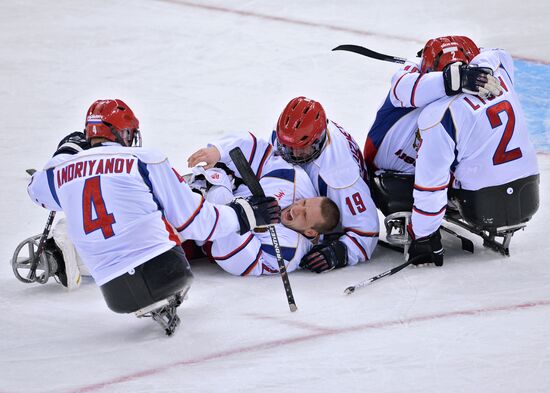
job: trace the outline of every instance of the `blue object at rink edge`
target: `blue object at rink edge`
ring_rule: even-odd
[[[526,116],[531,140],[537,151],[550,152],[550,65],[531,62],[523,60],[514,59],[516,85],[516,89]]]

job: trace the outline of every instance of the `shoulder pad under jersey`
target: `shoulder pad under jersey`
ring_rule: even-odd
[[[422,131],[433,127],[439,123],[442,119],[444,115],[447,110],[456,99],[462,96],[461,94],[456,96],[448,97],[444,97],[428,105],[422,110],[420,115],[418,119],[418,128]]]
[[[360,172],[358,164],[356,160],[352,155],[350,147],[350,143],[343,133],[331,123],[329,123],[327,140],[325,148],[323,152],[315,162],[319,167],[319,176],[323,179],[326,184],[332,188],[345,188],[354,184],[360,177]]]
[[[128,153],[139,158],[143,162],[147,164],[158,164],[163,162],[167,160],[167,156],[159,151],[151,149],[147,149],[136,147],[128,147]]]

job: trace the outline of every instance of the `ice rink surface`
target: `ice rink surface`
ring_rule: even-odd
[[[295,2],[243,1],[114,0],[37,2],[28,0],[9,1],[0,4],[0,135],[1,225],[0,278],[0,393],[55,392],[380,392],[550,392],[550,244],[548,236],[550,185],[548,70],[550,63],[550,7],[544,1],[463,1],[437,6],[432,1],[303,1]],[[461,252],[459,240],[444,235],[447,257],[443,268],[410,268],[347,297],[344,288],[399,264],[402,256],[380,248],[371,262],[321,275],[295,271],[290,277],[299,311],[290,314],[279,277],[244,278],[231,276],[205,261],[194,265],[196,280],[179,313],[183,321],[174,337],[168,339],[154,322],[109,312],[98,289],[90,280],[71,294],[52,281],[45,285],[25,285],[15,280],[8,262],[18,242],[42,231],[48,213],[31,203],[26,194],[27,168],[41,167],[52,154],[59,140],[70,131],[82,129],[86,108],[98,98],[121,98],[132,107],[140,121],[145,146],[165,151],[174,167],[185,173],[187,155],[224,134],[251,131],[267,138],[283,106],[293,97],[302,94],[322,102],[330,118],[344,126],[362,146],[369,126],[389,87],[389,79],[397,65],[330,50],[339,44],[354,43],[397,56],[412,57],[428,38],[451,34],[469,35],[481,46],[506,48],[517,60],[518,86],[538,149],[541,174],[541,208],[526,229],[513,237],[509,259],[484,248],[476,237],[474,255]]]

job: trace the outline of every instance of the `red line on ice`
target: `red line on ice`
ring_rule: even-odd
[[[400,41],[413,42],[421,45],[425,45],[425,40],[421,40],[409,37],[381,33],[339,26],[316,22],[285,17],[258,13],[251,11],[240,10],[221,6],[202,4],[181,0],[157,0],[163,2],[202,9],[232,14],[260,19],[305,26],[317,27],[335,31],[344,32],[360,35],[392,39]],[[531,62],[550,65],[550,61],[526,57],[513,55],[514,58]]]
[[[313,340],[320,338],[370,330],[387,328],[397,326],[442,319],[466,316],[475,316],[479,314],[516,311],[530,309],[540,306],[550,306],[550,300],[542,300],[525,303],[464,310],[459,310],[418,316],[407,319],[401,319],[362,324],[338,328],[325,328],[312,326],[310,334],[269,341],[247,346],[239,347],[169,364],[130,374],[82,387],[72,391],[69,393],[78,393],[93,392],[117,384],[135,380],[152,375],[156,375],[179,366],[193,365],[241,354],[265,350]]]

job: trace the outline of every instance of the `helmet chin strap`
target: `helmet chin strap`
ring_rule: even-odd
[[[109,125],[109,127],[117,142],[122,145],[126,147],[130,147],[132,145],[128,145],[128,143],[123,139],[122,138],[115,128],[111,125]]]

